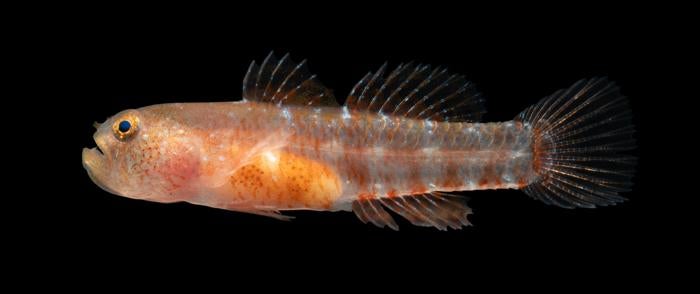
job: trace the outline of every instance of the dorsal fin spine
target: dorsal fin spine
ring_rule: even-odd
[[[385,101],[381,107],[379,111],[383,113],[385,113],[384,109],[390,105],[394,104],[392,100],[396,97],[399,92],[403,89],[407,83],[414,79],[417,74],[421,73],[427,68],[429,68],[429,66],[423,66],[419,63],[404,81],[397,87],[394,90]]]
[[[421,105],[425,102],[432,97],[439,91],[443,89],[449,85],[454,79],[458,77],[458,75],[454,74],[449,77],[443,82],[429,93],[428,94],[424,96],[410,107],[408,111],[406,111],[406,115],[409,117],[416,108],[416,106]]]
[[[301,68],[305,65],[307,60],[305,59],[304,59],[296,65],[294,69],[286,76],[284,81],[282,82],[280,86],[272,98],[274,102],[277,97],[277,94],[281,92],[282,90],[287,84],[291,77],[293,77],[299,70]],[[280,100],[278,104],[281,104],[284,99],[288,96],[288,92],[284,97],[280,98]]]
[[[364,86],[373,74],[370,70],[356,85],[355,83],[355,85],[351,91],[345,104],[347,106],[345,107],[354,108],[357,103],[357,92],[362,90],[359,89],[364,89]]]
[[[255,84],[255,94],[257,97],[257,93],[260,88],[260,77],[263,76],[263,72],[266,68],[268,63],[271,58],[275,58],[272,56],[274,55],[272,51],[266,56],[266,57],[261,64],[259,69]]]
[[[266,96],[275,78],[277,78],[277,74],[281,66],[285,62],[286,62],[289,57],[289,53],[287,53],[279,60],[277,64],[273,70],[271,75],[272,77],[268,82],[263,93],[263,96]],[[274,93],[271,99],[273,102],[274,100]],[[276,88],[275,91],[277,90]]]
[[[463,84],[459,89],[448,96],[439,100],[439,101],[430,106],[430,107],[423,110],[417,114],[417,118],[422,119],[424,118],[423,115],[428,109],[432,109],[440,107],[447,101],[448,101],[458,96],[466,91],[466,89],[471,85],[468,83]],[[468,102],[469,100],[463,100],[461,103],[454,106],[450,108],[445,108],[440,111],[442,113],[448,112],[449,111]]]
[[[315,80],[317,76],[314,74],[313,75],[303,82],[297,87],[297,90],[302,87],[302,86],[308,82],[314,81]],[[307,105],[312,105],[319,100],[320,96],[321,98],[323,93],[319,96],[317,96],[313,99],[315,100],[309,100],[307,103]]]
[[[297,105],[332,106],[338,105],[331,90],[326,87],[314,76],[305,68],[306,59],[297,64],[291,60],[289,53],[287,53],[278,61],[273,52],[271,52],[263,61],[260,66],[254,61],[252,61],[244,78],[243,91],[243,99],[246,101],[251,101],[274,104],[278,105],[287,104]]]
[[[438,67],[431,72],[429,76],[424,79],[414,90],[411,94],[406,97],[399,103],[395,107],[391,114],[396,114],[402,106],[413,98],[419,91],[432,82],[432,80],[440,76],[445,73],[446,73],[446,69],[441,69]]]
[[[250,75],[254,68],[256,64],[255,60],[252,60],[246,72],[246,74],[243,81],[242,94],[243,92],[243,99],[246,100],[246,98],[245,97],[248,90],[248,85],[250,81]]]
[[[378,91],[374,94],[372,99],[369,104],[368,109],[371,111],[375,111],[378,109],[375,109],[375,105],[380,99],[380,95],[385,95],[385,91],[387,87],[387,83],[388,84],[392,82],[399,76],[402,71],[410,66],[410,62],[405,68],[403,64],[400,64],[394,71],[393,70],[389,76]]]
[[[363,100],[366,100],[366,95],[369,94],[368,92],[370,88],[374,86],[374,85],[377,81],[383,74],[387,66],[387,65],[386,61],[380,68],[373,76],[371,80],[366,84],[361,95],[359,97],[357,101],[357,106],[363,108],[365,108],[369,105]]]

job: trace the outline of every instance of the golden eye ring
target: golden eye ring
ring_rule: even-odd
[[[113,132],[116,138],[121,141],[125,141],[134,136],[138,130],[138,119],[135,117],[125,117],[115,121],[113,125]]]

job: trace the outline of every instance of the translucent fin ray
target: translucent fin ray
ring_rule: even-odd
[[[338,106],[337,102],[331,91],[324,86],[314,75],[310,74],[307,68],[305,60],[297,64],[292,61],[288,53],[278,60],[271,51],[259,66],[254,60],[250,65],[243,82],[242,96],[245,100],[270,103],[281,105],[286,104],[320,106]]]
[[[579,81],[566,90],[560,90],[549,96],[523,111],[516,119],[533,126],[534,132],[534,167],[539,176],[539,180],[523,189],[529,195],[546,203],[567,208],[583,207],[590,208],[617,204],[626,200],[620,193],[629,191],[632,185],[631,181],[634,171],[635,157],[621,153],[635,148],[634,131],[626,98],[619,93],[619,88],[613,83],[602,77]]]
[[[397,214],[409,221],[412,225],[427,227],[434,227],[440,230],[447,230],[448,228],[457,229],[471,225],[467,217],[471,213],[471,209],[467,206],[465,198],[446,193],[437,192],[433,192],[428,194],[412,195],[388,198],[368,199],[363,199],[355,200],[352,204],[352,209],[360,220],[364,223],[370,222],[377,226],[382,228],[387,226],[398,231],[398,226],[392,217],[384,208],[387,208]]]
[[[386,63],[375,73],[370,72],[357,83],[346,100],[346,106],[351,109],[374,112],[390,115],[401,116],[418,119],[428,119],[438,121],[479,121],[485,112],[484,101],[471,83],[466,81],[462,75],[449,75],[446,69],[437,68],[431,71],[429,65],[415,65],[411,62],[400,65],[385,78]]]
[[[352,203],[352,208],[358,218],[364,223],[370,222],[376,226],[382,228],[386,226],[394,230],[398,230],[398,226],[390,215],[384,209],[377,199],[368,199],[366,200],[357,200]]]

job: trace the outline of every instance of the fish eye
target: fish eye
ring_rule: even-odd
[[[131,127],[131,123],[129,121],[125,120],[124,120],[120,122],[118,126],[118,130],[123,133],[124,133],[128,132]]]
[[[132,137],[136,133],[137,129],[137,125],[138,121],[133,117],[126,117],[116,121],[113,127],[114,134],[117,139],[124,141]]]

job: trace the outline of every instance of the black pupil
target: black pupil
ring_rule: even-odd
[[[130,122],[125,120],[120,122],[118,127],[119,131],[123,133],[128,132],[131,127],[131,126]]]

